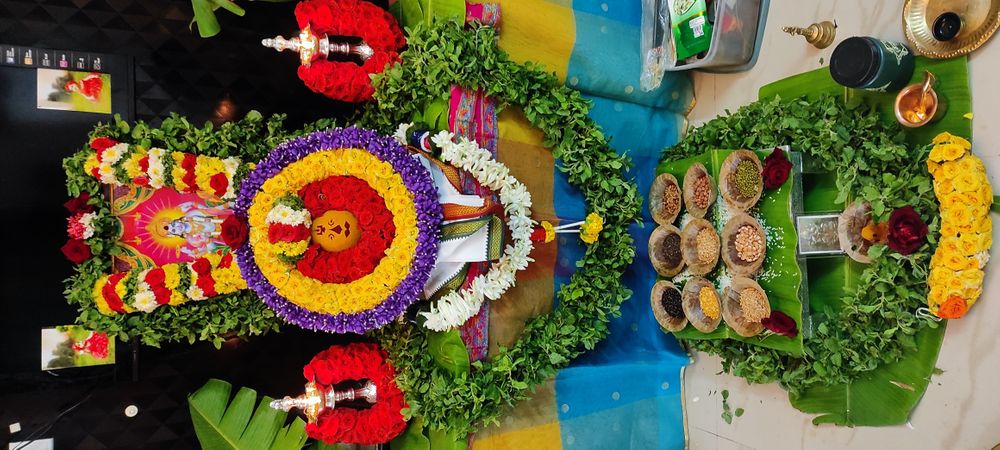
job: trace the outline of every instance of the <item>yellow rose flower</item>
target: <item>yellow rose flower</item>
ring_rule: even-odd
[[[957,174],[953,181],[954,189],[959,192],[972,192],[977,191],[983,186],[977,173],[971,172],[962,172]]]
[[[968,266],[967,262],[971,259],[958,253],[946,252],[943,255],[942,263],[949,269],[956,271],[964,270]]]
[[[937,176],[937,174],[940,169],[940,164],[929,159],[926,162],[927,165],[927,169],[930,174],[934,176]]]
[[[958,276],[964,283],[966,287],[971,288],[975,288],[981,286],[983,282],[984,278],[984,271],[976,269],[978,270],[968,270],[960,272]]]
[[[991,216],[987,215],[981,218],[979,222],[976,224],[975,231],[979,233],[988,234],[992,234],[992,221]]]
[[[956,162],[945,162],[940,164],[940,169],[936,176],[943,179],[953,180],[961,172],[960,167]]]
[[[940,178],[935,178],[933,184],[935,194],[939,197],[943,196],[954,191],[954,185],[950,179]]]
[[[940,231],[942,236],[951,237],[958,235],[958,230],[954,223],[947,222],[942,223]]]
[[[939,286],[935,286],[930,289],[928,296],[928,304],[933,307],[941,304],[945,301],[944,292]]]

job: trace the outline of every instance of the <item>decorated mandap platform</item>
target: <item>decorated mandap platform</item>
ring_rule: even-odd
[[[70,196],[66,256],[78,266],[65,288],[83,326],[146,345],[247,338],[295,326],[319,332],[353,334],[354,343],[331,347],[304,366],[304,389],[276,401],[247,389],[214,379],[191,395],[189,405],[197,437],[207,449],[256,439],[275,448],[300,448],[308,441],[372,445],[391,441],[391,448],[679,448],[693,442],[691,405],[703,399],[722,404],[721,421],[737,424],[752,408],[727,389],[694,394],[683,373],[691,355],[718,355],[722,370],[753,385],[777,384],[788,403],[817,425],[882,426],[905,424],[931,382],[948,321],[978,314],[992,241],[992,187],[972,139],[969,63],[965,57],[941,60],[917,57],[910,84],[933,72],[936,92],[949,103],[938,120],[919,128],[901,128],[892,113],[897,95],[844,88],[823,67],[762,86],[757,100],[686,130],[694,89],[687,74],[669,71],[655,89],[638,89],[640,52],[612,51],[606,33],[639,46],[641,7],[584,1],[527,3],[481,4],[399,1],[388,12],[357,0],[307,0],[296,5],[297,35],[264,39],[263,46],[296,53],[288,58],[307,88],[336,100],[359,102],[355,116],[290,129],[253,111],[240,121],[201,128],[176,115],[157,125],[116,121],[95,127],[84,148],[64,161]],[[552,23],[575,33],[551,36]]]

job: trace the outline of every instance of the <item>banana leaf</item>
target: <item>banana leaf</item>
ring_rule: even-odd
[[[204,450],[301,450],[306,441],[305,422],[297,417],[286,427],[287,413],[270,408],[268,404],[273,400],[265,395],[258,406],[256,391],[248,388],[241,388],[230,403],[231,383],[211,378],[204,386],[188,397],[190,412],[197,437]]]
[[[847,384],[814,387],[796,398],[790,399],[793,406],[803,412],[817,414],[814,424],[828,423],[844,426],[885,426],[905,423],[910,413],[925,392],[942,344],[947,322],[943,322],[935,328],[925,328],[915,336],[916,350],[907,354],[897,362],[883,365],[859,379]],[[971,112],[971,96],[968,81],[967,57],[944,60],[933,60],[918,57],[911,83],[923,80],[923,70],[930,70],[938,79],[935,89],[948,105],[945,116],[935,123],[916,129],[905,129],[907,141],[915,145],[929,144],[933,136],[944,131],[971,138],[972,123],[967,113]],[[846,102],[861,102],[877,106],[885,121],[894,121],[893,107],[895,95],[888,93],[875,93],[844,88],[833,81],[826,67],[791,77],[762,87],[759,92],[759,99],[778,95],[787,100],[804,96],[808,98],[826,93],[842,93]],[[828,307],[839,308],[840,300],[856,281],[862,269],[846,257],[808,260],[807,266],[811,311],[816,312]],[[805,211],[825,211],[837,208],[831,200],[837,195],[833,175],[817,174],[804,182]]]
[[[800,294],[802,271],[796,259],[796,251],[798,243],[792,216],[791,199],[794,177],[790,177],[788,182],[776,190],[765,192],[757,206],[749,212],[759,218],[768,231],[767,252],[758,282],[767,293],[772,310],[784,312],[794,319],[801,330],[803,321],[803,306]],[[703,333],[689,324],[686,328],[673,334],[680,339],[732,339],[782,351],[795,355],[803,355],[803,332],[793,338],[767,333],[747,338],[740,336],[723,322],[713,333]],[[718,182],[720,166],[732,150],[714,150],[695,157],[662,163],[657,169],[657,173],[670,173],[681,181],[690,166],[697,162],[704,164],[714,178]],[[725,224],[718,219],[719,207],[714,207],[710,214],[717,218],[713,220],[719,231]],[[721,260],[716,271],[705,277],[710,281],[718,278],[723,266]],[[762,159],[769,152],[757,152]]]
[[[943,60],[936,60],[918,56],[910,83],[922,83],[925,69],[934,74],[937,80],[934,89],[945,104],[946,110],[945,114],[940,120],[922,127],[906,130],[907,141],[912,144],[921,145],[930,143],[932,138],[939,133],[945,131],[955,135],[971,138],[972,132],[972,121],[967,117],[967,113],[971,113],[971,93],[968,82],[968,64],[966,56]],[[880,113],[886,122],[895,122],[893,109],[896,93],[881,93],[847,88],[836,83],[829,74],[829,69],[824,67],[787,78],[764,86],[759,89],[758,98],[762,99],[780,95],[782,99],[793,99],[799,97],[815,98],[823,94],[841,94],[847,102],[861,102],[878,106]]]

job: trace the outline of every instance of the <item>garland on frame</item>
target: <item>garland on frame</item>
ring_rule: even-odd
[[[237,157],[245,161],[259,160],[281,142],[293,137],[331,126],[332,122],[324,120],[308,125],[303,130],[289,131],[283,127],[284,116],[278,115],[265,119],[253,110],[242,120],[215,127],[210,124],[197,126],[177,115],[169,116],[157,128],[140,121],[132,125],[116,116],[114,122],[97,125],[89,137],[87,146],[63,161],[68,194],[75,198],[66,204],[72,215],[91,213],[96,214],[91,223],[93,234],[87,239],[73,239],[73,254],[76,272],[65,281],[64,295],[70,303],[77,305],[79,312],[76,322],[87,328],[102,331],[121,340],[138,338],[146,345],[157,346],[166,342],[185,341],[191,343],[200,340],[209,341],[219,347],[227,336],[250,336],[277,330],[283,322],[248,290],[221,295],[208,302],[196,302],[181,308],[159,308],[148,314],[129,315],[125,314],[107,315],[101,313],[93,296],[94,287],[104,274],[110,273],[115,239],[109,202],[101,188],[101,184],[85,167],[86,161],[94,152],[88,143],[101,137],[146,148],[160,147],[168,150],[221,158]],[[235,186],[246,174],[246,167],[241,167],[232,179]],[[81,238],[86,230],[74,230],[69,234],[78,233]]]
[[[409,49],[402,54],[402,64],[389,68],[374,80],[376,104],[363,113],[361,125],[391,134],[399,123],[405,123],[433,99],[445,98],[453,83],[468,88],[481,88],[501,106],[520,106],[529,122],[544,132],[544,144],[551,149],[571,183],[581,190],[590,208],[604,219],[601,239],[588,247],[577,271],[558,293],[559,307],[551,313],[529,320],[518,342],[488,360],[476,361],[470,375],[457,377],[434,360],[429,349],[428,332],[408,324],[393,323],[374,333],[398,370],[397,382],[407,395],[407,417],[420,417],[429,428],[459,435],[479,429],[484,423],[496,423],[505,409],[530,396],[530,389],[545,381],[574,358],[591,349],[608,335],[608,321],[619,313],[620,304],[632,296],[620,278],[635,256],[634,242],[626,227],[638,217],[641,201],[635,184],[625,179],[623,173],[630,161],[610,148],[606,138],[588,116],[589,105],[579,92],[563,86],[555,76],[531,64],[517,64],[496,46],[496,31],[488,27],[465,29],[463,24],[452,21],[431,26],[418,24],[408,34]]]
[[[804,341],[806,357],[793,357],[782,352],[735,341],[688,341],[694,349],[722,356],[724,370],[753,383],[779,382],[794,398],[811,386],[843,384],[857,379],[881,365],[897,361],[907,352],[915,348],[915,335],[926,326],[936,327],[935,322],[917,317],[916,310],[926,302],[928,291],[926,282],[932,250],[938,234],[938,207],[925,163],[930,150],[929,146],[909,148],[898,125],[884,123],[875,109],[845,104],[834,96],[826,95],[814,100],[801,99],[785,102],[778,98],[762,99],[742,107],[734,113],[714,119],[694,130],[681,143],[664,151],[664,160],[676,160],[699,154],[706,148],[747,148],[786,145],[809,154],[826,170],[837,175],[838,203],[844,203],[850,196],[872,204],[872,220],[884,223],[895,209],[911,206],[929,226],[929,240],[907,256],[891,251],[883,244],[873,246],[868,255],[874,260],[861,274],[854,294],[843,297],[844,307],[836,311],[813,312],[816,326],[813,337]]]

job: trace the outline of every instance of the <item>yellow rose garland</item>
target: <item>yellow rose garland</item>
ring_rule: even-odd
[[[993,193],[982,161],[971,153],[971,144],[964,139],[944,132],[935,137],[927,165],[934,179],[933,186],[940,205],[941,227],[941,237],[930,263],[928,306],[931,313],[945,319],[961,318],[975,304],[982,292],[983,269],[989,258],[989,251],[992,245],[992,223],[989,212],[993,199]]]
[[[416,210],[412,196],[400,176],[393,171],[392,166],[366,151],[357,149],[337,149],[313,153],[289,165],[278,174],[265,182],[248,211],[250,230],[249,242],[254,249],[255,261],[265,278],[278,289],[278,293],[293,303],[309,310],[328,314],[355,313],[370,309],[385,300],[402,281],[408,272],[417,244]],[[267,241],[266,217],[277,199],[288,193],[294,193],[307,184],[333,176],[354,176],[368,183],[385,201],[387,209],[392,213],[396,234],[385,256],[372,273],[352,282],[343,284],[327,283],[303,275],[278,259],[279,248]]]

